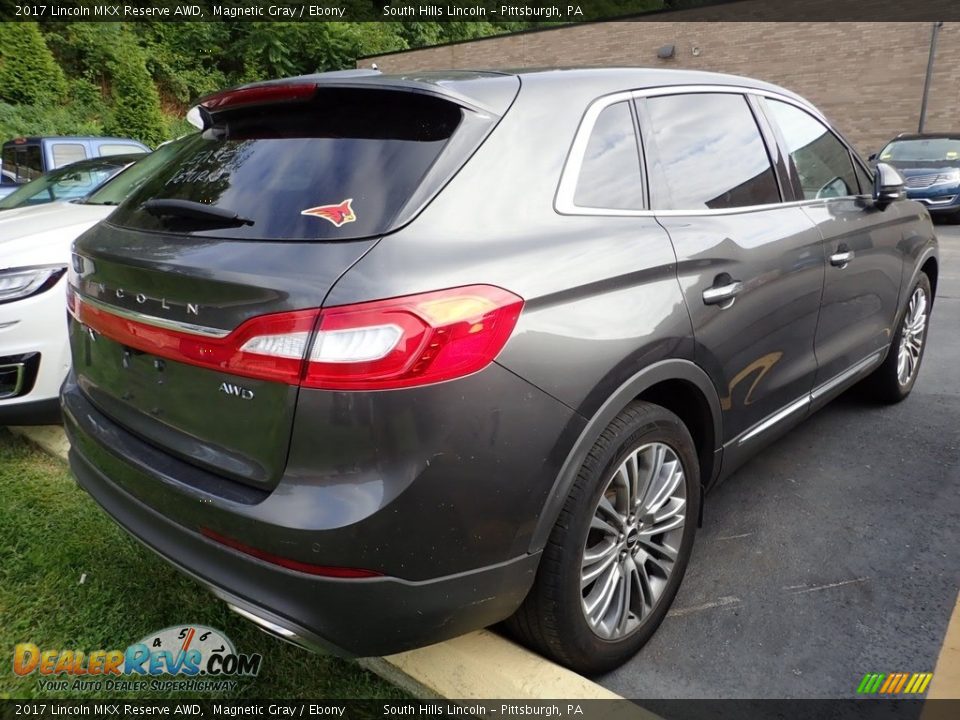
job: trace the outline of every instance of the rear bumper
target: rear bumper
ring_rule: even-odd
[[[227,504],[220,489],[178,485],[174,478],[191,468],[117,426],[90,403],[70,376],[64,386],[62,397],[64,423],[71,442],[70,463],[78,482],[119,525],[178,569],[191,576],[264,629],[299,645],[343,656],[369,656],[389,654],[438,642],[501,621],[516,611],[533,582],[540,554],[519,553],[500,562],[484,563],[467,571],[414,580],[390,576],[356,579],[320,577],[283,568],[212,541],[195,528],[171,518],[162,508],[195,504],[213,517],[231,505],[239,522],[244,514],[251,533],[279,535],[285,528],[270,529],[253,518],[266,501],[250,505],[244,497]],[[419,556],[420,563],[429,562],[434,553],[416,549],[428,547],[442,554],[442,545],[418,536],[433,520],[429,510],[417,517],[395,517],[392,506],[382,514],[393,516],[393,534],[369,539],[389,555]],[[353,530],[349,525],[341,530],[308,532],[327,547],[350,544]],[[516,478],[514,482],[524,495],[529,491]],[[476,557],[482,557],[478,537]]]
[[[410,582],[394,578],[346,580],[313,577],[277,567],[217,544],[170,521],[115,486],[75,450],[70,450],[70,465],[79,483],[122,528],[185,574],[191,576],[229,604],[290,633],[285,639],[318,651],[344,656],[371,656],[389,654],[437,642],[495,623],[511,614],[525,596],[533,580],[539,556],[529,555],[493,567],[423,582]],[[75,440],[79,427],[68,418],[71,440]]]

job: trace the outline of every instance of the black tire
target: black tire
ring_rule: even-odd
[[[688,430],[676,415],[657,405],[639,401],[629,404],[605,429],[585,460],[548,540],[533,587],[519,610],[507,622],[508,629],[520,640],[542,654],[580,673],[598,674],[615,668],[635,654],[649,639],[662,621],[679,588],[691,553],[699,512],[701,490],[696,448]],[[685,491],[686,507],[680,539],[672,569],[665,579],[657,577],[662,588],[656,601],[639,622],[635,613],[626,613],[637,625],[618,639],[606,639],[600,636],[587,621],[581,582],[582,562],[595,511],[614,474],[634,451],[652,443],[660,443],[673,451],[683,470]],[[624,555],[629,552],[632,558],[649,556],[635,546],[619,555],[620,570],[625,567]],[[643,594],[633,589],[626,604],[631,608]],[[621,544],[627,542],[621,534]]]
[[[921,272],[906,298],[906,303],[898,319],[896,329],[884,362],[863,382],[864,390],[872,397],[883,403],[894,404],[902,401],[910,394],[916,382],[926,347],[930,313],[933,300],[931,284],[928,277]],[[919,289],[924,293],[926,300],[926,319],[920,339],[920,352],[912,372],[906,383],[901,382],[899,370],[899,351],[907,323],[912,298]]]

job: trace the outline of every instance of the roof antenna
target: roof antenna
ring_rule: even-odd
[[[377,71],[379,71],[379,67],[378,66],[375,62],[371,64],[371,69]]]

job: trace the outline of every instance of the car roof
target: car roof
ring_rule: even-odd
[[[563,102],[564,91],[580,93],[590,90],[598,97],[616,91],[685,85],[724,85],[773,92],[792,98],[815,110],[805,99],[779,86],[747,77],[703,71],[634,67],[552,68],[544,68],[413,71],[406,73],[387,74],[371,68],[320,73],[255,83],[242,87],[254,87],[295,82],[316,82],[319,86],[336,87],[382,87],[426,91],[441,94],[466,104],[474,104],[498,114],[504,113],[516,95],[517,86],[550,85],[558,89],[558,102]]]

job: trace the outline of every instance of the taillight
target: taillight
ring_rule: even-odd
[[[493,361],[510,337],[523,307],[522,298],[494,286],[476,285],[347,306],[264,315],[250,319],[223,337],[212,337],[196,331],[174,329],[113,312],[111,308],[86,302],[78,294],[71,299],[72,311],[80,322],[124,345],[161,357],[241,376],[333,390],[368,390],[400,388],[441,382],[477,372]]]
[[[88,303],[79,295],[74,294],[73,313],[81,323],[123,345],[161,357],[188,364],[220,371],[239,376],[297,384],[301,376],[304,350],[319,313],[317,309],[259,316],[246,321],[233,331],[221,337],[210,337],[201,333],[174,329],[153,324],[115,313],[105,307]],[[261,352],[245,350],[244,346],[253,338],[284,337],[286,342]],[[299,353],[294,348],[299,341]]]
[[[521,298],[501,288],[479,285],[452,289],[361,304],[323,309],[320,324],[309,355],[302,385],[307,387],[347,390],[369,390],[407,387],[445,381],[479,371],[493,361],[511,335],[523,305]]]

